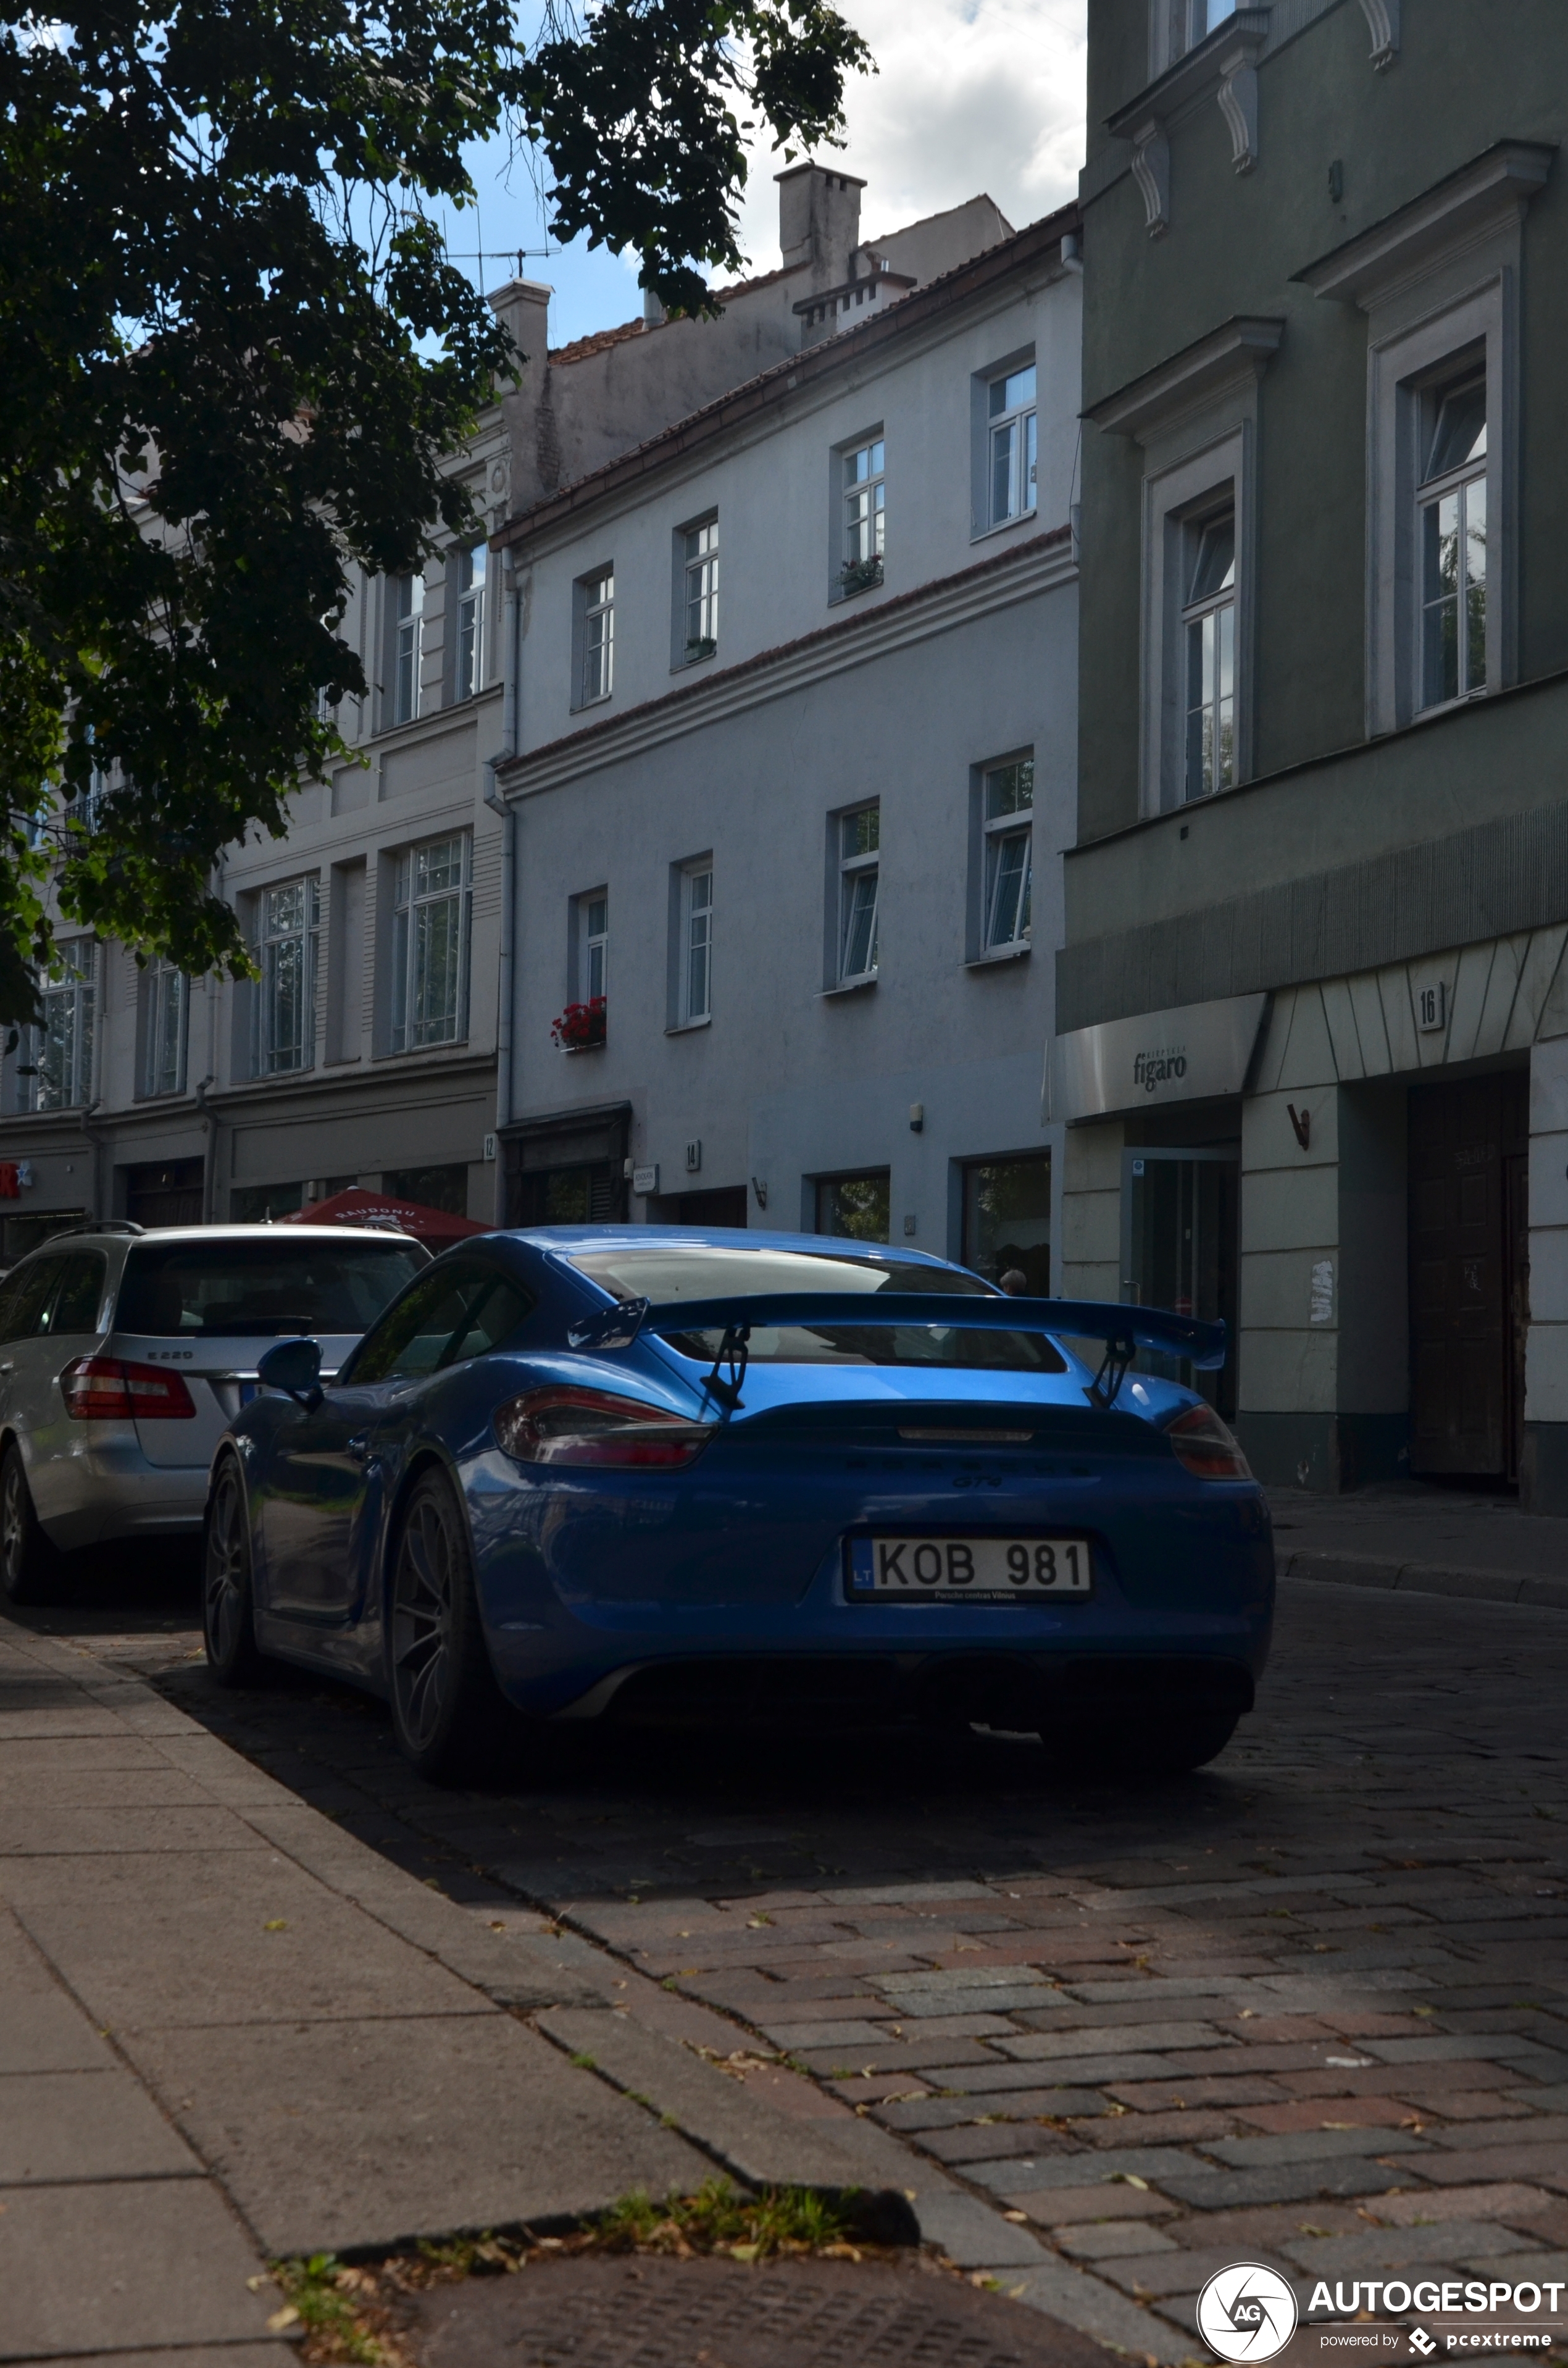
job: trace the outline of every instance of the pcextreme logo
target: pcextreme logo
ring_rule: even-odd
[[[1253,2262],[1229,2265],[1210,2279],[1199,2294],[1197,2310],[1199,2330],[1218,2358],[1228,2362],[1261,2362],[1273,2359],[1290,2341],[1297,2327],[1298,2310],[1295,2294],[1287,2280],[1272,2268]]]

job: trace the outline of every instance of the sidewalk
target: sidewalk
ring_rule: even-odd
[[[923,2237],[989,2269],[1043,2251],[886,2132],[780,2066],[733,2078],[693,2050],[716,2035],[732,2051],[735,2027],[526,1910],[486,1924],[306,1805],[131,1675],[0,1621],[0,2362],[93,2359],[108,2368],[279,2368],[292,2353],[267,2323],[281,2297],[260,2274],[276,2255],[380,2248],[415,2237],[576,2218],[631,2190],[691,2190],[720,2167],[747,2181],[897,2189],[910,2198]],[[1062,2265],[1056,2277],[1080,2321],[1112,2340],[1141,2332],[1145,2316]]]
[[[1363,1489],[1335,1498],[1282,1487],[1268,1491],[1275,1521],[1278,1574],[1318,1581],[1568,1610],[1568,1520],[1525,1514],[1513,1497],[1460,1492],[1417,1482]]]

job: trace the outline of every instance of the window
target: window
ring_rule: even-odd
[[[1195,47],[1223,21],[1234,15],[1236,0],[1187,0],[1187,47]]]
[[[880,803],[871,803],[838,817],[839,931],[838,979],[842,984],[875,976],[879,964]]]
[[[609,697],[613,688],[614,630],[614,569],[606,568],[580,581],[577,589],[579,604],[579,629],[576,705],[583,708]]]
[[[45,1329],[47,1314],[66,1261],[58,1257],[40,1258],[8,1278],[0,1295],[0,1345],[40,1336]]]
[[[392,579],[392,723],[401,723],[415,719],[419,713],[424,610],[426,586],[423,573]]]
[[[1437,390],[1426,399],[1422,475],[1417,503],[1421,607],[1421,706],[1426,709],[1483,690],[1486,683],[1487,512],[1487,433],[1485,377],[1482,370],[1445,390]]]
[[[719,572],[718,521],[716,517],[685,530],[681,539],[683,552],[683,654],[686,664],[710,657],[716,650],[719,626]]]
[[[1031,927],[1033,759],[1025,758],[986,770],[983,780],[984,886],[984,951],[997,951],[1028,943]]]
[[[1233,786],[1236,780],[1235,712],[1236,657],[1236,537],[1233,507],[1188,527],[1186,537],[1190,558],[1190,571],[1182,614],[1185,648],[1185,712],[1184,795],[1188,801]]]
[[[260,898],[256,957],[261,975],[256,989],[255,1071],[262,1076],[306,1070],[314,1064],[315,995],[319,936],[319,882],[312,875],[265,891]]]
[[[1032,1296],[1050,1296],[1051,1170],[1050,1153],[967,1165],[963,1172],[963,1263],[991,1282]],[[1021,1275],[1022,1286],[1006,1279]]]
[[[601,890],[577,899],[577,993],[579,1001],[588,1004],[604,999],[608,993],[608,892]]]
[[[993,527],[1032,512],[1036,507],[1037,460],[1036,365],[1032,362],[991,381],[987,391],[988,523]]]
[[[17,1104],[20,1110],[39,1112],[79,1107],[92,1099],[97,985],[97,945],[93,939],[77,939],[59,948],[60,974],[44,974],[40,981],[41,1019],[21,1031],[17,1074]]]
[[[188,982],[184,973],[164,960],[149,965],[142,977],[143,1034],[142,1092],[146,1098],[182,1093],[185,1087],[188,1000]]]
[[[483,541],[461,551],[457,556],[457,598],[454,694],[458,700],[472,697],[483,688],[485,679],[484,621],[487,547]]]
[[[843,551],[839,576],[839,589],[846,596],[882,583],[885,532],[885,447],[881,436],[841,456],[842,479]]]
[[[687,1025],[710,1017],[713,916],[713,872],[710,859],[685,867],[680,882],[680,975],[677,1008],[679,1024]]]
[[[476,1261],[444,1259],[414,1285],[367,1335],[354,1357],[347,1379],[356,1386],[392,1380],[418,1379],[491,1350],[506,1338],[531,1311],[534,1302],[528,1291],[494,1268]]]
[[[393,918],[392,1050],[404,1051],[461,1041],[466,1036],[471,904],[471,840],[466,832],[409,849],[398,859]]]
[[[886,1168],[818,1180],[816,1187],[816,1232],[866,1241],[886,1243],[890,1236],[891,1173]]]
[[[424,1250],[409,1241],[369,1234],[360,1240],[301,1241],[290,1227],[242,1241],[145,1238],[131,1247],[121,1279],[113,1321],[122,1332],[155,1337],[260,1338],[290,1332],[355,1336],[365,1332],[401,1290],[429,1264]]]
[[[382,1173],[381,1185],[382,1191],[392,1198],[460,1216],[467,1216],[469,1168],[465,1161]]]
[[[62,1260],[61,1280],[44,1326],[51,1335],[84,1336],[97,1333],[107,1273],[107,1262],[100,1253],[78,1252]]]

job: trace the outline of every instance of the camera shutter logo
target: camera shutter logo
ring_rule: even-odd
[[[1293,2288],[1279,2272],[1263,2264],[1232,2264],[1210,2277],[1199,2294],[1197,2312],[1199,2330],[1219,2359],[1230,2362],[1267,2362],[1281,2352],[1295,2332],[1299,2307]]]

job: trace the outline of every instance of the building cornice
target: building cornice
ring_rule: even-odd
[[[1423,272],[1430,264],[1518,214],[1549,178],[1556,146],[1530,142],[1504,142],[1497,144],[1394,212],[1292,276],[1323,298],[1367,306]]]
[[[1075,202],[980,254],[862,324],[806,347],[516,518],[492,535],[491,548],[518,551],[582,513],[712,444],[740,425],[824,376],[872,359],[889,343],[916,333],[934,318],[1041,262],[1080,222]]]
[[[508,801],[540,793],[699,729],[966,622],[1073,581],[1076,573],[1070,526],[1035,535],[975,564],[694,681],[615,717],[601,720],[497,767],[497,783]]]
[[[1282,317],[1236,316],[1163,363],[1085,409],[1084,416],[1104,431],[1142,439],[1168,427],[1173,421],[1239,381],[1260,376],[1280,344],[1285,325]]]

